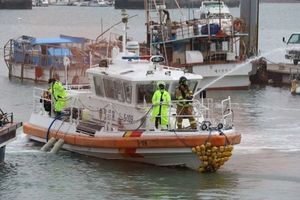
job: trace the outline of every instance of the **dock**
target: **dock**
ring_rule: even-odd
[[[290,85],[292,80],[298,75],[300,74],[300,65],[289,64],[287,63],[280,63],[276,64],[274,63],[270,64],[271,63],[267,64],[267,68],[268,80],[273,82],[275,84]]]
[[[13,119],[13,114],[11,113],[4,113],[0,108],[0,163],[4,161],[5,155],[5,149],[7,144],[13,141],[16,137],[16,130],[23,125],[22,124],[21,122],[14,122]]]

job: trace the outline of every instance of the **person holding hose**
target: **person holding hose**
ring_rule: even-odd
[[[191,129],[196,129],[197,127],[196,121],[194,117],[193,116],[193,107],[192,105],[193,93],[189,88],[187,84],[187,78],[183,76],[179,78],[179,86],[177,87],[175,93],[176,99],[177,101],[178,99],[176,112],[177,116],[177,125],[178,129],[182,129],[183,128],[182,123],[184,116],[188,118],[189,120]]]

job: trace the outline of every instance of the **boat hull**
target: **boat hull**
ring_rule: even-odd
[[[161,166],[184,166],[193,169],[197,169],[201,165],[201,161],[198,156],[192,150],[191,148],[210,142],[213,147],[225,146],[226,144],[236,144],[240,143],[241,135],[233,131],[229,132],[224,135],[217,134],[209,135],[208,132],[204,133],[195,132],[153,131],[140,130],[130,131],[118,131],[106,132],[101,131],[93,136],[77,133],[75,125],[66,122],[61,125],[61,121],[54,123],[47,138],[47,130],[53,120],[49,117],[41,117],[36,121],[37,118],[33,116],[29,122],[23,124],[23,132],[28,135],[30,139],[41,142],[46,143],[46,138],[64,139],[64,144],[62,148],[71,151],[81,154],[106,159],[112,159],[125,160],[146,163]]]
[[[233,64],[224,64],[202,65],[197,65],[192,68],[193,72],[193,73],[200,74],[204,77],[203,78],[201,82],[201,86],[202,88],[208,86],[208,90],[229,89],[248,89],[250,85],[250,82],[249,75],[252,71],[252,66],[250,63],[244,64],[243,63],[239,64],[235,64],[231,63]]]
[[[22,73],[22,66],[17,64],[14,64],[12,68],[10,76],[11,77],[27,80],[32,80],[42,82],[48,82],[49,78],[54,77],[55,77],[59,80],[65,83],[66,82],[65,69],[57,68],[53,69],[49,68],[44,68],[33,66],[25,66]],[[67,80],[68,84],[87,84],[88,82],[88,78],[83,69],[81,68],[69,68],[68,71],[68,75]]]

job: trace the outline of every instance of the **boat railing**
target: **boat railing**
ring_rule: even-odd
[[[212,24],[218,24],[218,27],[222,29],[223,33],[224,33],[228,36],[233,36],[234,32],[234,28],[233,26],[234,22],[234,18],[232,16],[227,18],[222,18],[212,17],[204,19],[198,19],[190,20],[186,22],[174,22],[172,26],[168,26],[167,24],[160,25],[160,24],[153,25],[152,34],[152,44],[168,42],[178,40],[189,38],[198,37],[202,37],[204,38],[217,35],[218,31],[217,27],[212,27]]]
[[[64,88],[67,90],[79,90],[77,91],[82,90],[86,90],[91,88],[91,85],[89,84],[77,84],[73,85],[75,84],[72,84],[68,85],[64,85]]]
[[[46,114],[47,112],[47,108],[45,108],[45,106],[46,104],[51,105],[51,97],[48,95],[50,94],[48,90],[41,88],[35,87],[33,90],[33,112],[36,113]]]
[[[216,105],[211,98],[204,99],[198,100],[196,99],[188,101],[193,109],[192,114],[177,114],[177,104],[183,102],[178,100],[172,101],[169,105],[170,107],[168,115],[168,123],[169,121],[168,128],[169,130],[176,129],[177,125],[177,119],[180,118],[187,119],[192,117],[196,119],[197,125],[197,130],[203,130],[202,124],[207,125],[207,129],[209,129],[211,125],[216,127],[220,124],[222,124],[222,127],[228,128],[232,128],[233,118],[233,114],[231,108],[231,100],[229,96],[228,98],[222,101],[220,106],[214,106]],[[146,126],[145,124],[146,129],[151,129],[153,126],[153,122],[151,123],[151,119],[154,121],[150,111],[147,115]],[[150,108],[153,109],[154,105],[150,105]],[[143,108],[146,109],[146,107]],[[166,104],[161,104],[164,105]]]
[[[9,123],[13,123],[13,113],[8,113],[4,112],[0,107],[0,127],[4,126],[4,125]]]
[[[83,103],[77,95],[68,97],[67,109],[65,109],[66,117],[69,117],[68,121],[74,123],[78,124],[82,121],[88,121],[95,124],[102,124],[105,131],[106,130],[116,130],[120,129],[125,130],[142,129],[149,130],[153,130],[154,126],[154,118],[152,115],[152,111],[154,106],[150,104],[141,106],[137,109],[141,112],[137,115],[133,115],[133,119],[129,123],[123,116],[125,115],[119,111],[114,103],[110,102],[102,108],[93,108]],[[231,100],[229,96],[228,98],[222,101],[220,106],[216,106],[212,99],[209,98],[200,100],[196,99],[188,101],[193,109],[191,114],[185,112],[184,114],[179,114],[176,112],[178,103],[183,101],[170,101],[167,117],[168,119],[168,130],[175,130],[177,126],[177,119],[182,117],[185,127],[189,127],[186,119],[193,117],[197,123],[197,130],[203,130],[202,125],[207,123],[212,127],[216,126],[221,123],[226,128],[232,127],[233,119],[233,114],[231,106]],[[41,88],[34,88],[34,96],[33,109],[35,113],[53,116],[52,110],[54,107],[52,104],[53,101],[49,97],[49,91]],[[49,110],[46,105],[51,105]],[[97,118],[91,117],[92,116],[97,116]]]

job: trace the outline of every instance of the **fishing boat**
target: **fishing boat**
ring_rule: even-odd
[[[162,166],[182,166],[204,172],[213,172],[220,168],[232,155],[233,145],[240,144],[241,136],[235,129],[233,125],[233,114],[230,97],[216,104],[211,98],[206,98],[200,87],[202,76],[164,65],[164,57],[158,55],[152,56],[140,55],[138,42],[123,40],[123,48],[121,52],[118,46],[112,49],[112,58],[101,61],[98,67],[93,67],[86,70],[91,84],[88,89],[79,85],[65,87],[68,94],[68,102],[63,115],[56,116],[52,113],[47,112],[44,107],[44,101],[52,101],[41,97],[45,90],[40,88],[34,88],[34,108],[29,120],[23,126],[24,133],[28,135],[30,139],[44,143],[42,150],[56,152],[61,148],[81,154],[107,159],[115,159],[139,162]],[[187,78],[189,86],[194,91],[194,97],[190,102],[193,106],[193,115],[197,121],[197,129],[191,129],[189,122],[183,119],[183,129],[178,129],[175,118],[188,116],[181,116],[176,114],[175,90],[178,85],[178,79],[183,76]],[[153,106],[151,101],[158,81],[165,81],[167,90],[173,99],[169,106],[168,127],[155,129],[151,116]],[[124,36],[126,38],[126,31]]]
[[[90,47],[89,49],[90,40],[82,37],[75,37],[63,35],[53,38],[37,38],[24,35],[15,39],[10,39],[4,47],[4,59],[9,73],[9,77],[13,77],[32,80],[40,82],[46,82],[50,78],[55,77],[56,79],[68,84],[83,84],[88,82],[87,77],[85,74],[86,69],[92,65],[92,62],[98,62],[96,57],[92,55]]]
[[[41,7],[45,7],[49,6],[49,1],[47,0],[32,0],[32,6],[36,7],[40,6]]]
[[[16,130],[23,125],[19,122],[14,122],[13,117],[13,113],[7,113],[0,109],[0,163],[4,161],[6,145],[15,140],[16,136]]]
[[[212,24],[221,24],[222,29],[226,32],[230,34],[231,29],[232,25],[232,20],[233,16],[232,16],[228,7],[223,1],[215,0],[211,0],[209,1],[203,1],[201,2],[201,6],[199,10],[200,19],[209,19],[209,23]]]
[[[193,16],[189,19],[181,12],[174,14],[174,11],[169,11],[166,7],[163,1],[146,1],[147,8],[146,12],[147,16],[147,43],[151,49],[152,54],[162,54],[166,59],[167,65],[185,69],[192,73],[201,74],[203,77],[202,85],[208,87],[208,89],[247,89],[250,84],[249,75],[252,74],[252,64],[246,62],[246,44],[240,39],[248,35],[245,31],[245,26],[242,20],[238,18],[234,18],[230,13],[228,8],[223,1],[203,1],[200,10],[193,12]],[[219,81],[212,82],[220,77]],[[177,16],[181,16],[179,20]]]

